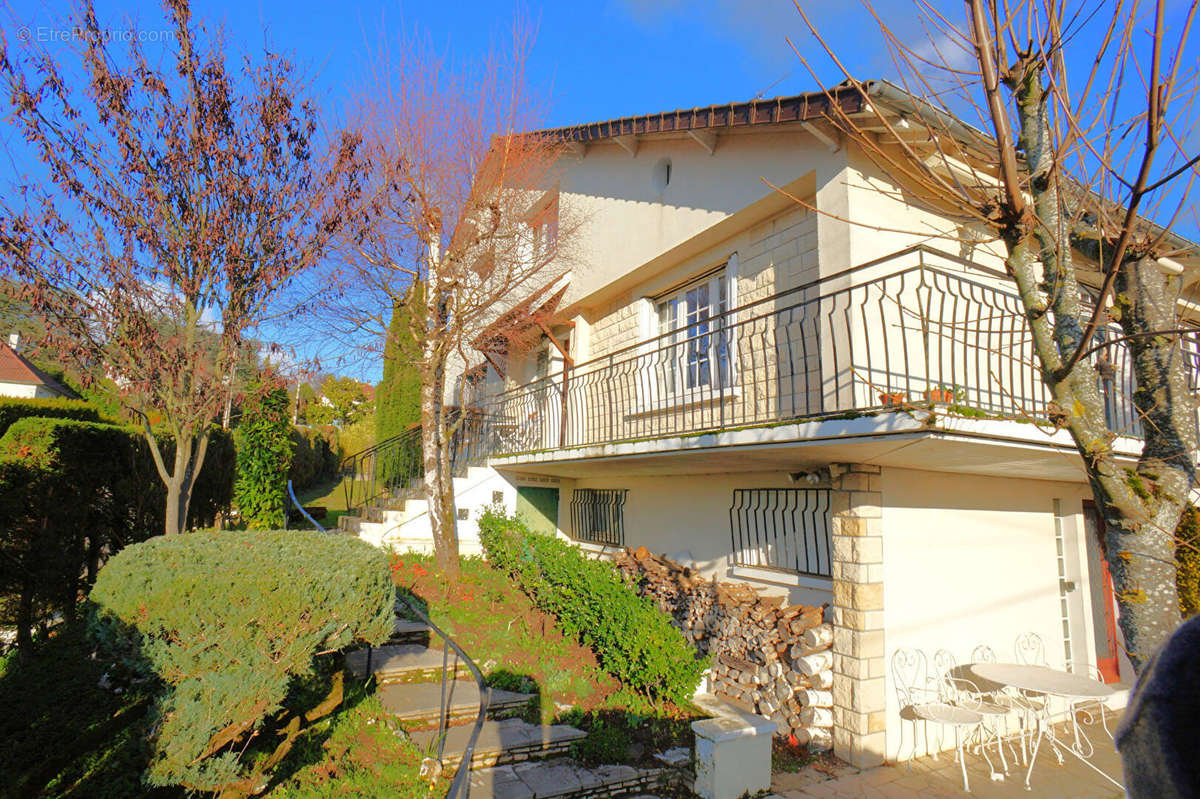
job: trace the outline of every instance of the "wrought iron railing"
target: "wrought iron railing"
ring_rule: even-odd
[[[357,512],[383,497],[398,499],[421,496],[423,491],[424,461],[420,427],[414,428],[347,457],[341,466],[347,511]],[[495,434],[482,415],[476,412],[456,413],[451,419],[452,431],[449,441],[451,468],[459,471],[468,465],[482,463],[494,448],[490,444],[489,437]]]
[[[925,247],[916,247],[815,282],[759,300],[626,347],[492,397],[488,406],[493,454],[511,454],[714,431],[939,402],[998,417],[1043,421],[1052,417],[1051,398],[1042,381],[1019,299],[1003,274]],[[1141,434],[1133,402],[1129,352],[1122,342],[1103,348],[1112,367],[1102,385],[1112,429],[1129,436]],[[1115,327],[1100,331],[1101,340],[1114,340],[1120,333]],[[1194,359],[1197,339],[1185,337]]]
[[[734,489],[730,514],[732,560],[735,565],[828,577],[832,576],[831,523],[831,493],[829,489],[805,488],[762,488],[758,489]]]

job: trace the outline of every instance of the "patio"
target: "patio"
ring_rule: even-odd
[[[1014,764],[1003,782],[990,781],[987,766],[982,757],[969,751],[966,762],[971,788],[970,794],[963,791],[960,772],[952,750],[937,756],[914,759],[910,764],[891,764],[867,770],[859,770],[849,766],[820,769],[811,767],[797,773],[777,773],[773,775],[772,788],[774,795],[790,799],[924,799],[930,797],[954,797],[973,796],[982,799],[1015,799],[1019,797],[1052,797],[1066,799],[1115,799],[1124,793],[1073,756],[1065,755],[1061,767],[1049,751],[1039,755],[1031,780],[1031,791],[1025,791],[1023,785],[1023,768]],[[1120,758],[1099,724],[1085,728],[1092,741],[1096,742],[1096,750],[1091,762],[1097,767],[1119,779],[1121,774]],[[1065,730],[1060,726],[1060,734],[1066,736]]]

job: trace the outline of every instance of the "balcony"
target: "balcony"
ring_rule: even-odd
[[[1018,299],[1005,275],[929,248],[917,247],[711,317],[697,314],[681,328],[493,396],[487,403],[492,453],[513,460],[538,460],[540,455],[624,442],[630,443],[815,420],[856,417],[934,407],[968,418],[1050,422],[1050,396],[1042,383]],[[1127,437],[1139,436],[1128,351],[1121,342],[1096,351],[1113,365],[1102,385],[1112,429]],[[1194,364],[1196,339],[1188,337],[1189,353]],[[1100,334],[1109,341],[1120,334],[1111,328]]]

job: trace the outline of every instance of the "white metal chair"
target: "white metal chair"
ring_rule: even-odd
[[[959,706],[965,706],[980,713],[983,718],[980,732],[988,734],[995,744],[1001,760],[1004,775],[1008,774],[1007,760],[1004,753],[1000,728],[1003,721],[1007,733],[1007,717],[1016,710],[1014,703],[983,689],[961,669],[952,653],[945,649],[940,649],[935,652],[933,660],[935,672],[945,676],[946,683],[954,692],[952,702]],[[986,759],[986,741],[981,733],[979,746]],[[993,780],[1004,778],[993,770],[991,775]]]
[[[1016,662],[1025,665],[1034,665],[1047,666],[1044,643],[1039,634],[1032,632],[1026,632],[1017,636],[1014,643],[1014,651]]]
[[[955,735],[955,748],[963,779],[964,790],[970,791],[965,764],[964,741],[973,733],[977,733],[982,729],[983,716],[978,710],[956,703],[958,690],[941,675],[931,675],[925,653],[915,649],[897,649],[890,660],[899,703],[901,720],[911,722],[913,742],[909,760],[916,756],[917,740],[917,723],[921,722],[927,733],[929,723],[952,729]],[[899,760],[903,749],[903,725],[896,759]]]

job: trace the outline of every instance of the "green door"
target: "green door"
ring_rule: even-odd
[[[556,533],[558,525],[559,489],[555,487],[527,486],[517,486],[516,516],[525,522],[532,531],[552,535]]]

